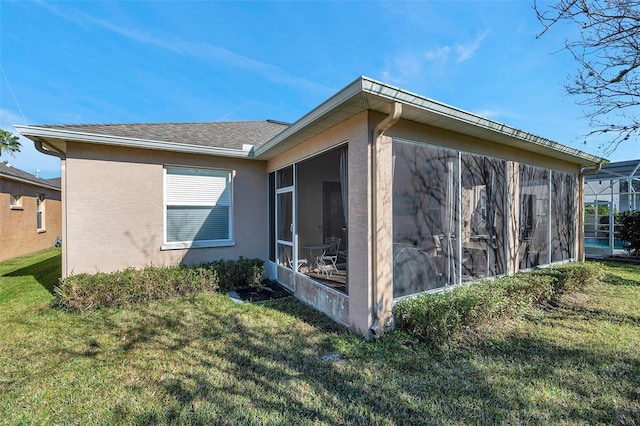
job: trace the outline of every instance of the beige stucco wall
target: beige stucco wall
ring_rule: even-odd
[[[0,261],[53,247],[56,237],[62,235],[61,222],[61,192],[55,190],[12,180],[0,177]],[[37,230],[36,213],[36,198],[39,193],[45,194],[44,209],[44,229]],[[21,195],[21,208],[10,208],[10,196],[12,195]]]
[[[165,265],[183,262],[189,264],[205,262],[218,259],[234,259],[240,256],[266,259],[268,255],[267,228],[267,183],[266,162],[125,148],[85,144],[68,143],[64,171],[66,210],[64,276],[81,272],[112,271],[130,267],[143,267],[147,265]],[[235,245],[226,247],[161,250],[164,237],[163,170],[164,165],[186,166],[233,170],[233,222],[232,235]]]
[[[267,165],[267,170],[272,171],[313,156],[318,153],[348,143],[348,174],[349,188],[348,219],[348,297],[298,274],[293,277],[288,274],[284,279],[300,299],[311,305],[338,321],[347,325],[355,332],[366,335],[372,322],[372,292],[370,236],[369,230],[370,212],[370,175],[369,130],[368,112],[362,112],[270,160]],[[279,267],[279,275],[283,268]]]
[[[505,145],[465,135],[406,120],[401,120],[386,132],[387,136],[396,137],[438,145],[457,150],[498,158],[571,173],[580,173],[580,165],[552,158]],[[381,121],[385,116],[379,113],[371,113],[372,121]]]

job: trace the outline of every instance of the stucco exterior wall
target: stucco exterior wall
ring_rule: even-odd
[[[271,172],[296,162],[313,156],[320,152],[348,143],[348,172],[349,192],[348,215],[348,297],[315,282],[300,274],[291,277],[290,273],[282,277],[298,298],[326,314],[338,322],[345,324],[358,333],[366,335],[372,322],[372,308],[371,245],[369,228],[370,216],[370,173],[369,130],[368,112],[362,112],[272,159],[267,162],[267,171]],[[284,268],[278,267],[279,277]]]
[[[0,178],[0,261],[20,256],[41,250],[54,247],[56,237],[62,235],[61,202],[61,192],[55,190],[4,178]],[[36,200],[39,193],[45,194],[44,207],[44,229],[37,230],[36,213]],[[12,208],[10,205],[10,195],[21,195],[21,208]]]
[[[457,150],[485,155],[491,157],[533,165],[565,172],[580,173],[580,165],[570,163],[513,147],[449,131],[406,120],[401,120],[386,132],[387,136],[396,137],[438,145]],[[382,120],[385,116],[379,113],[372,113],[371,118],[375,122]]]
[[[240,256],[266,259],[268,255],[267,223],[267,176],[265,162],[208,156],[171,153],[167,152],[85,144],[68,143],[63,178],[66,185],[65,240],[66,245],[63,276],[84,272],[108,272],[129,267],[143,267],[147,265],[193,264],[219,259],[234,259]],[[235,245],[226,247],[161,250],[164,237],[163,167],[168,165],[232,170],[233,199],[232,204],[232,235]]]

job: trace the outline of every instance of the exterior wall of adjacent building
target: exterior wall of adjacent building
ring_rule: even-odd
[[[5,178],[0,178],[0,261],[35,252],[41,250],[54,247],[56,237],[62,235],[61,202],[61,192],[52,189]],[[38,194],[44,194],[43,207],[44,205],[43,228],[37,229],[37,200]],[[13,194],[20,196],[19,206],[11,206],[10,198]]]
[[[65,218],[63,265],[63,277],[78,273],[109,272],[129,267],[141,268],[147,265],[194,264],[220,259],[234,259],[240,256],[265,259],[268,255],[267,228],[267,175],[265,162],[210,156],[75,143],[69,142],[66,159],[63,163],[63,184],[65,188]],[[164,249],[164,166],[173,166],[228,170],[232,172],[232,238],[235,244],[221,247]]]

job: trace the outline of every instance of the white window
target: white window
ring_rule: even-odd
[[[164,167],[165,177],[164,181],[165,193],[165,240],[164,249],[232,245],[232,183],[230,171],[173,167]]]
[[[44,218],[45,212],[44,202],[45,198],[45,194],[41,193],[37,195],[36,204],[36,213],[37,229],[40,231],[44,230],[45,226]]]
[[[14,194],[10,195],[10,207],[14,209],[21,209],[22,207],[22,199],[21,195],[12,195]]]

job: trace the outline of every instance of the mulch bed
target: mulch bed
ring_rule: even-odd
[[[292,294],[275,281],[268,280],[263,282],[260,287],[250,287],[238,289],[227,293],[236,303],[240,303],[247,302],[252,303],[287,297]]]

